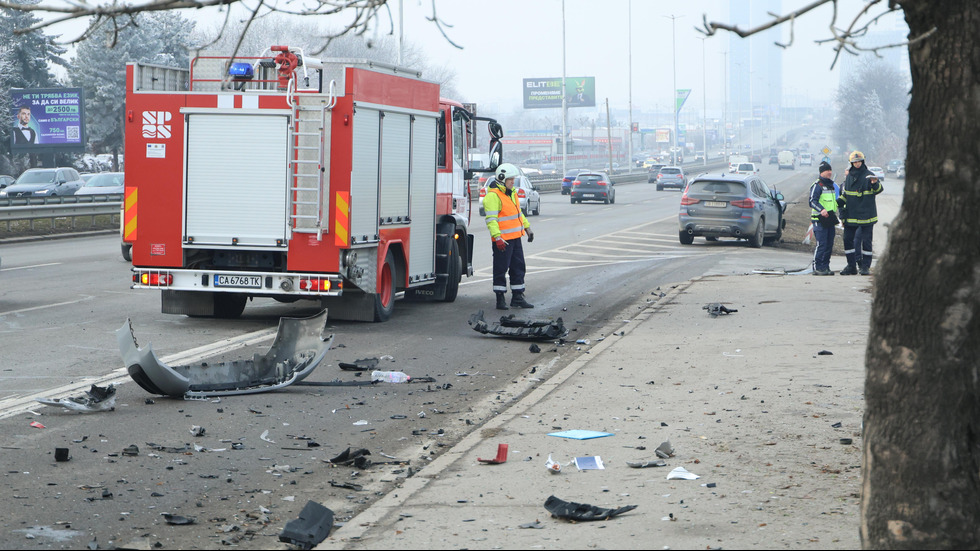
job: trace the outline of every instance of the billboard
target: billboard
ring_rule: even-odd
[[[562,108],[562,78],[556,78],[545,78],[523,79],[523,103],[525,109],[544,108]],[[565,82],[566,101],[568,107],[595,107],[595,77],[566,77]]]
[[[12,109],[8,123],[13,127],[11,142],[11,153],[31,153],[54,150],[75,149],[84,150],[85,144],[83,92],[82,88],[47,88],[45,89],[10,89]]]

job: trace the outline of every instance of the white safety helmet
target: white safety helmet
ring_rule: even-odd
[[[505,163],[498,166],[496,170],[496,182],[503,185],[507,179],[514,178],[519,175],[519,169],[514,165],[509,163]]]

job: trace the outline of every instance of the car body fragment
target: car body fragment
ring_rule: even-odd
[[[281,318],[275,340],[265,355],[256,354],[249,360],[179,366],[169,366],[159,361],[149,344],[146,348],[139,348],[130,319],[116,332],[118,344],[129,374],[141,387],[151,393],[186,398],[199,398],[257,393],[280,389],[302,380],[316,368],[329,350],[334,335],[324,337],[323,333],[327,319],[327,309],[316,315],[306,318]]]
[[[565,327],[560,317],[556,320],[528,320],[516,319],[513,314],[501,317],[499,322],[489,323],[485,321],[483,311],[479,310],[476,314],[472,315],[468,322],[473,329],[481,333],[513,338],[536,340],[543,340],[560,339],[567,335],[568,331]]]

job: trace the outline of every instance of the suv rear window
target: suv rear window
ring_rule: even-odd
[[[577,178],[581,183],[586,183],[593,184],[603,180],[602,176],[598,174],[586,173],[580,173]]]
[[[689,186],[688,193],[724,194],[741,195],[746,195],[746,188],[744,182],[734,181],[724,181],[701,180],[693,182]]]

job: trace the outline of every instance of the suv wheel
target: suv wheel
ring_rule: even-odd
[[[756,230],[753,235],[749,239],[749,245],[754,248],[761,248],[763,244],[765,223],[765,219],[761,217]]]
[[[693,243],[694,237],[693,235],[688,233],[682,230],[679,233],[679,242],[683,245],[689,245]]]

